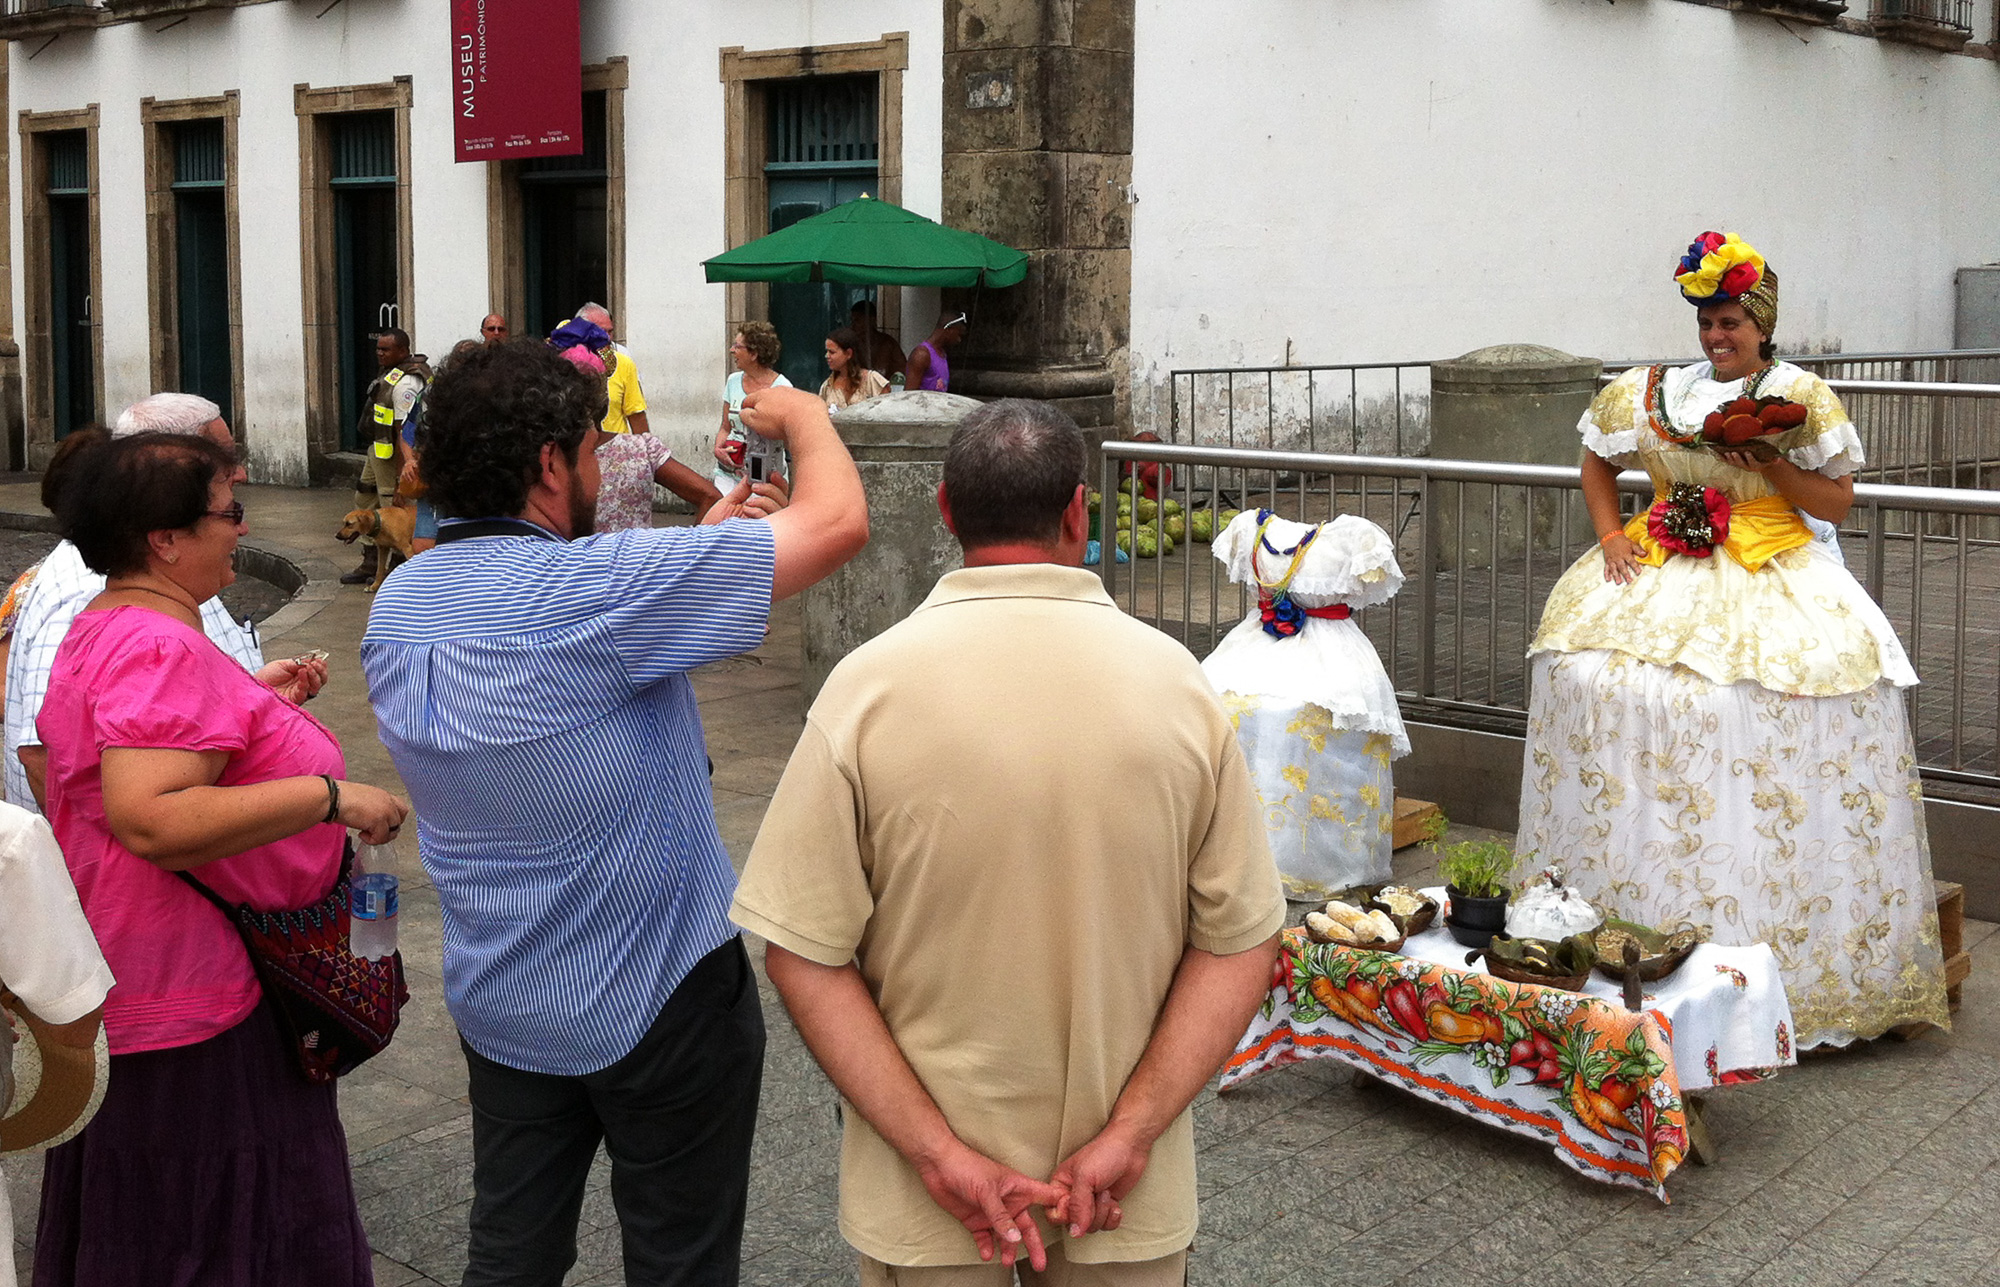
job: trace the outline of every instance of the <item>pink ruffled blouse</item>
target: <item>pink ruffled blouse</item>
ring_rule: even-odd
[[[101,755],[110,746],[226,753],[228,760],[216,785],[228,787],[303,775],[345,776],[339,741],[322,724],[244,670],[199,632],[157,611],[127,606],[79,614],[58,651],[37,726],[48,755],[48,817],[65,856],[87,918],[117,981],[104,1004],[110,1053],[125,1054],[189,1045],[219,1035],[247,1017],[262,995],[242,942],[226,918],[172,873],[134,855],[113,837],[103,813]],[[200,867],[192,873],[225,899],[270,911],[305,906],[324,896],[338,875],[345,829],[332,822]]]

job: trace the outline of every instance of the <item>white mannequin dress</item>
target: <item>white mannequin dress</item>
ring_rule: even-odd
[[[1297,634],[1280,638],[1267,632],[1256,607],[1203,662],[1204,673],[1225,701],[1265,811],[1270,842],[1289,899],[1318,900],[1343,887],[1389,879],[1395,797],[1390,763],[1410,750],[1394,689],[1372,644],[1354,620],[1304,617]],[[1343,605],[1355,610],[1388,602],[1404,581],[1388,534],[1363,518],[1344,515],[1320,526],[1287,587],[1288,595],[1303,608]],[[1217,535],[1212,552],[1238,584],[1269,584],[1283,576],[1299,543],[1315,526],[1274,517],[1259,544],[1259,513],[1246,510]]]

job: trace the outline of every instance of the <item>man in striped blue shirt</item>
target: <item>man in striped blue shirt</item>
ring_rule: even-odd
[[[474,1118],[474,1188],[467,1286],[558,1284],[575,1259],[575,1229],[589,1167],[601,1139],[609,1146],[629,1284],[735,1282],[765,1034],[753,975],[727,913],[736,881],[714,824],[701,725],[687,670],[757,646],[773,603],[832,573],[867,541],[866,503],[857,474],[817,397],[779,388],[746,405],[745,425],[785,443],[794,463],[793,503],[759,522],[742,486],[693,529],[642,529],[592,536],[605,386],[528,341],[456,354],[427,393],[425,480],[443,518],[438,547],[395,571],[376,595],[361,651],[380,731],[416,805],[422,858],[443,906],[445,1001],[463,1039]]]

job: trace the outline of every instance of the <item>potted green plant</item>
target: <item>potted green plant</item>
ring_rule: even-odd
[[[1493,935],[1504,930],[1507,904],[1511,895],[1511,877],[1516,861],[1511,845],[1501,840],[1474,840],[1438,847],[1440,876],[1445,880],[1450,901],[1446,922],[1459,942],[1471,947],[1486,947]]]

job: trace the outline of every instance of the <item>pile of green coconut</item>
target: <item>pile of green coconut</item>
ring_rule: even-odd
[[[1171,555],[1176,547],[1190,541],[1207,544],[1236,517],[1240,510],[1201,508],[1186,511],[1180,502],[1170,497],[1157,501],[1140,494],[1137,480],[1125,479],[1115,497],[1115,546],[1135,558],[1153,558]],[[1091,513],[1102,515],[1105,507],[1103,495],[1095,489],[1087,493]]]

